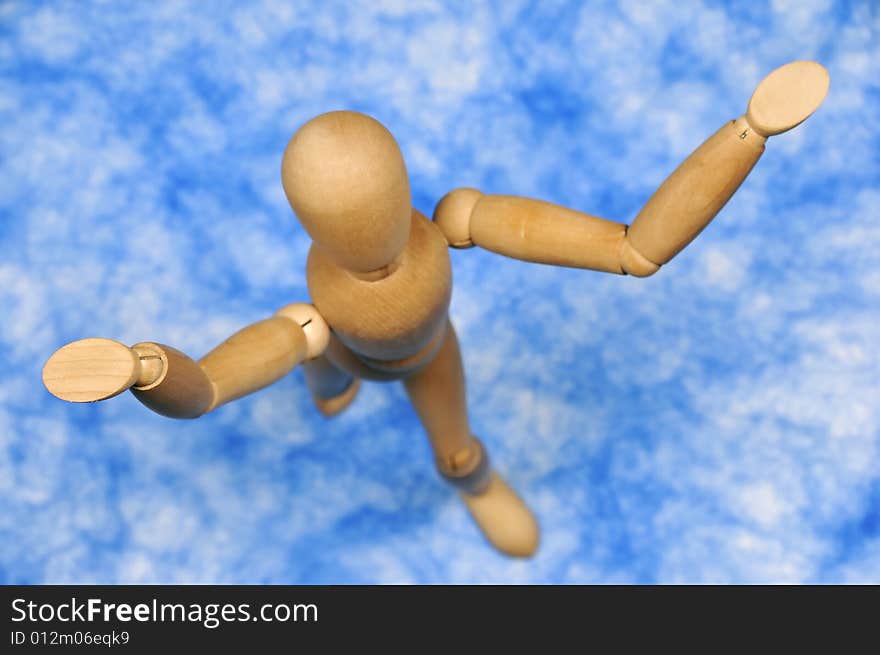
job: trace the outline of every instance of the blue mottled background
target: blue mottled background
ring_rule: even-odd
[[[876,2],[725,2],[639,1],[446,4],[430,2],[2,3],[0,10],[0,581],[8,583],[675,582],[880,582],[880,159],[880,11]],[[427,443],[399,385],[368,384],[347,414],[328,422],[314,412],[301,372],[199,420],[175,422],[152,414],[128,394],[94,405],[71,405],[51,398],[39,382],[42,364],[56,347],[84,336],[161,341],[200,356],[234,331],[287,303],[308,299],[302,266],[309,243],[285,202],[278,173],[283,146],[300,123],[328,109],[352,108],[375,115],[397,136],[409,166],[416,206],[428,214],[442,194],[460,185],[541,198],[628,223],[666,174],[723,122],[741,114],[756,83],[774,67],[794,59],[819,59],[832,73],[830,98],[803,127],[773,139],[753,175],[707,231],[659,274],[646,280],[525,264],[475,250],[452,253],[456,283],[452,311],[463,345],[473,423],[500,467],[536,509],[544,529],[541,552],[529,563],[505,559],[487,547],[455,497],[435,476]]]

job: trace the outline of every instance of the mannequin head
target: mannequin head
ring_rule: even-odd
[[[385,127],[369,116],[353,111],[336,111],[321,115],[305,123],[293,136],[287,146],[282,161],[282,183],[290,205],[303,226],[318,246],[339,265],[351,271],[364,273],[387,267],[403,249],[408,240],[412,210],[409,183],[404,161],[396,141]]]

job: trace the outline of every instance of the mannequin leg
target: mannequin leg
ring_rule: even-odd
[[[404,385],[427,433],[434,452],[436,466],[444,479],[457,488],[470,513],[488,540],[501,551],[509,555],[524,557],[532,555],[538,546],[538,527],[534,517],[523,501],[489,465],[488,457],[480,441],[471,435],[467,415],[463,369],[456,334],[450,322],[442,347],[428,365],[404,379]]]
[[[328,417],[336,415],[348,407],[358,392],[360,385],[360,379],[334,365],[324,354],[303,364],[303,369],[307,383],[316,406],[323,415]]]

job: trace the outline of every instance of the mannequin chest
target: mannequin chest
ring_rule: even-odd
[[[372,281],[361,279],[336,264],[313,244],[307,262],[307,281],[312,301],[340,342],[362,358],[391,362],[410,358],[422,351],[445,325],[452,288],[451,268],[447,244],[439,228],[418,211],[414,209],[409,239],[397,266],[387,277]]]

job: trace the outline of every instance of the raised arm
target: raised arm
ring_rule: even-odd
[[[724,125],[691,154],[660,186],[629,226],[541,201],[513,196],[485,195],[474,189],[457,189],[446,195],[435,208],[434,219],[452,247],[467,248],[476,245],[510,257],[534,262],[596,270],[642,277],[653,274],[695,238],[725,205],[762,155],[767,138],[793,128],[812,114],[824,100],[830,83],[827,71],[819,63],[801,61],[790,63],[775,70],[758,85],[743,116]]]
[[[109,398],[130,389],[139,401],[157,413],[174,418],[195,418],[223,404],[267,386],[287,374],[298,364],[319,357],[327,347],[329,332],[327,325],[311,304],[292,304],[281,309],[272,317],[250,325],[233,335],[197,362],[173,347],[151,342],[142,342],[130,347],[110,339],[92,338],[75,341],[62,347],[50,357],[43,369],[43,383],[54,396],[73,402],[92,402]]]

